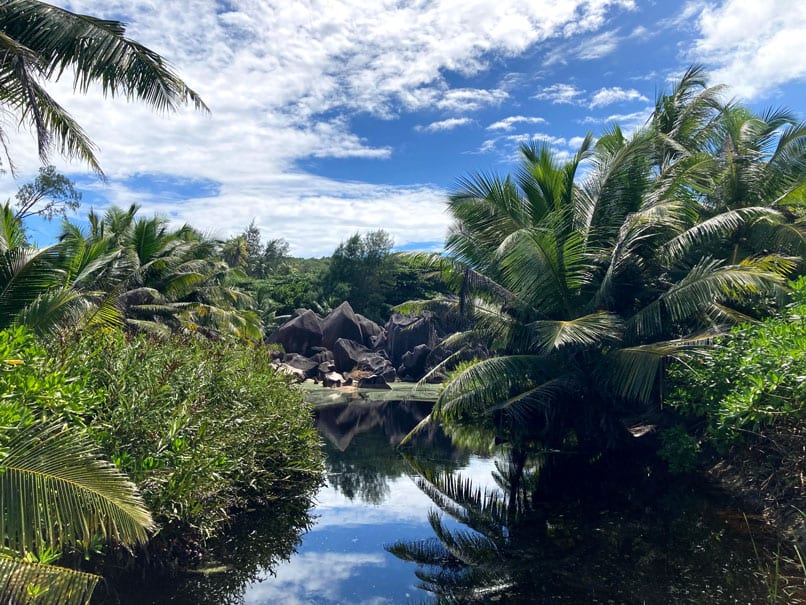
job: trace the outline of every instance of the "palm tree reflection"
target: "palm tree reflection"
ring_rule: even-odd
[[[543,456],[527,454],[523,449],[510,448],[504,460],[497,460],[492,475],[496,487],[481,488],[459,475],[431,470],[410,457],[406,458],[418,475],[417,485],[440,509],[429,511],[428,520],[436,536],[423,540],[398,542],[388,546],[387,550],[401,559],[417,563],[419,567],[415,572],[420,581],[419,587],[437,596],[437,603],[468,603],[504,600],[511,602],[524,584],[515,562],[524,561],[522,545],[533,545],[534,530],[545,531],[528,513],[532,511],[533,492],[537,485]],[[465,528],[452,529],[444,519],[446,515]],[[529,527],[523,525],[529,519]]]

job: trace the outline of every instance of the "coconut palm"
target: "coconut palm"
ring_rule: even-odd
[[[125,28],[122,23],[74,13],[36,0],[3,0],[0,4],[0,45],[2,52],[0,63],[0,104],[33,129],[37,138],[40,156],[44,163],[52,150],[86,162],[97,172],[101,172],[94,145],[82,128],[70,115],[45,89],[44,83],[59,80],[66,72],[73,74],[73,88],[85,94],[92,85],[99,85],[105,95],[126,97],[143,101],[160,111],[171,110],[190,101],[197,109],[207,110],[201,98],[181,80],[160,55],[125,36]]]
[[[463,180],[448,205],[455,222],[445,245],[450,257],[436,259],[436,264],[476,276],[465,289],[475,324],[467,337],[484,340],[497,354],[466,369],[445,386],[431,418],[459,418],[469,415],[494,414],[510,438],[538,438],[557,448],[571,442],[598,448],[612,446],[627,438],[623,418],[650,412],[660,393],[660,376],[663,362],[708,339],[730,318],[740,316],[733,306],[750,296],[776,291],[794,261],[780,255],[746,256],[736,259],[701,252],[705,245],[728,238],[757,221],[781,221],[781,213],[767,206],[749,205],[704,217],[703,194],[713,189],[716,162],[700,146],[712,141],[718,125],[712,89],[693,95],[693,75],[669,96],[660,99],[650,127],[628,139],[617,127],[608,132],[593,147],[588,137],[574,158],[561,163],[546,145],[523,145],[521,166],[515,179],[483,175]],[[584,162],[590,171],[583,179],[577,175]]]
[[[162,217],[137,218],[138,207],[134,205],[126,210],[111,208],[103,217],[90,213],[90,233],[86,236],[76,227],[65,225],[61,241],[72,250],[79,249],[105,250],[110,263],[101,275],[106,279],[105,287],[129,328],[165,334],[177,330],[187,330],[215,337],[227,335],[257,340],[261,337],[260,319],[251,311],[252,299],[229,285],[237,272],[222,259],[220,242],[206,237],[187,225],[175,230],[170,229],[168,221]]]

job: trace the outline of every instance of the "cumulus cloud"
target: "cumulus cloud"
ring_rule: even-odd
[[[747,2],[743,0],[726,0],[718,5],[695,3],[687,5],[686,14],[695,13],[699,37],[695,42],[691,57],[712,67],[711,81],[728,84],[732,93],[746,99],[769,95],[776,86],[794,80],[806,80],[806,61],[802,60],[803,42],[806,37],[806,4],[800,0],[767,0],[763,2]]]
[[[496,106],[509,99],[507,88],[453,88],[447,75],[476,76],[499,58],[516,56],[542,42],[597,33],[613,11],[634,9],[634,0],[558,0],[548,5],[517,0],[481,0],[459,4],[446,0],[423,3],[377,2],[373,0],[301,0],[297,2],[234,0],[224,3],[201,0],[177,0],[170,2],[115,0],[56,0],[59,5],[78,12],[127,21],[128,35],[164,55],[211,106],[210,117],[187,111],[164,117],[137,103],[104,100],[97,88],[84,95],[73,96],[69,81],[48,87],[99,145],[101,162],[110,179],[109,199],[136,199],[148,207],[225,235],[237,233],[252,219],[292,241],[294,253],[326,253],[357,228],[384,226],[402,243],[443,238],[445,222],[441,191],[429,185],[402,187],[350,183],[309,175],[299,166],[313,158],[361,158],[383,161],[394,156],[396,150],[355,133],[354,117],[364,115],[390,120],[410,112],[433,108],[454,116]],[[133,174],[167,174],[179,178],[208,179],[220,185],[216,195],[163,202],[153,190],[150,195],[119,184]],[[22,178],[35,173],[39,161],[29,134],[8,132],[12,153]],[[586,56],[595,55],[608,45],[606,36],[587,46]],[[58,160],[58,169],[76,175],[86,168]],[[307,247],[321,241],[315,252]]]
[[[647,102],[649,100],[638,91],[634,89],[626,89],[616,86],[617,87],[603,88],[597,91],[593,96],[589,105],[591,109],[620,102],[641,101]]]
[[[546,123],[546,119],[539,117],[530,117],[518,115],[519,116],[510,116],[489,125],[486,129],[490,130],[512,131],[516,124],[524,123],[525,124],[533,124]]]
[[[539,100],[545,100],[555,104],[577,104],[581,102],[580,97],[584,94],[584,90],[578,89],[575,85],[564,83],[556,83],[543,88],[536,94],[532,98]]]
[[[417,126],[416,130],[429,133],[452,130],[473,122],[470,118],[450,118],[444,120],[433,122],[425,126]]]

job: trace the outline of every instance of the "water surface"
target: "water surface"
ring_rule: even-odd
[[[369,401],[364,399],[320,405],[316,417],[327,457],[327,484],[319,491],[313,511],[285,510],[265,511],[242,520],[219,548],[218,560],[210,569],[167,580],[146,579],[133,593],[131,587],[120,590],[120,603],[367,604],[456,602],[641,604],[648,603],[765,603],[768,589],[758,575],[761,567],[748,527],[752,527],[758,546],[765,543],[764,531],[723,495],[703,485],[657,478],[648,470],[620,461],[596,464],[488,446],[483,453],[455,446],[439,429],[426,430],[403,452],[394,446],[429,412],[430,404],[422,402]]]

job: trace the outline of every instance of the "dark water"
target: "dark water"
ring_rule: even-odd
[[[317,506],[310,512],[289,506],[244,518],[218,548],[218,560],[207,569],[169,579],[148,577],[99,588],[105,602],[140,603],[336,604],[459,603],[595,603],[612,604],[767,603],[774,584],[783,584],[783,572],[772,578],[761,570],[770,566],[764,532],[724,496],[702,485],[672,481],[627,460],[585,461],[496,448],[482,436],[454,435],[454,440],[474,447],[457,448],[441,430],[426,431],[403,454],[394,446],[429,411],[429,404],[360,401],[323,406],[318,409],[318,424],[328,458],[328,482],[317,495]],[[798,602],[794,594],[776,602]]]

